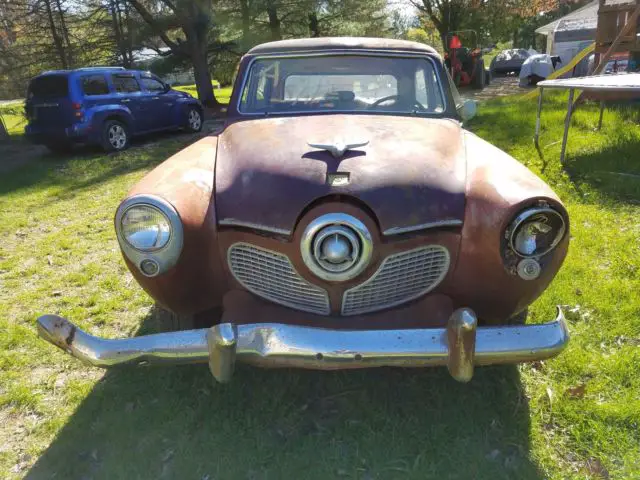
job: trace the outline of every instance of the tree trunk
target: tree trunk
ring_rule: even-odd
[[[63,69],[68,69],[69,67],[63,45],[62,40],[59,35],[55,24],[51,7],[51,0],[44,0],[44,4],[46,9],[50,29],[51,33],[58,56]]]
[[[445,28],[444,30],[440,31],[439,32],[440,37],[444,50],[442,51],[446,52],[449,50],[449,46],[447,40],[448,33]]]
[[[222,105],[216,100],[212,84],[212,80],[207,59],[206,50],[202,48],[197,48],[192,54],[191,58],[194,69],[194,76],[199,100],[205,105],[212,108],[218,108]]]
[[[71,44],[68,30],[64,16],[64,14],[60,0],[55,0],[57,9],[58,17],[59,15],[61,29],[64,41],[66,44],[66,49],[67,61],[68,65],[72,66],[74,62],[73,63],[73,58]]]
[[[242,41],[241,48],[242,52],[246,52],[250,49],[251,43],[251,24],[250,11],[249,0],[240,0],[241,17],[242,27]]]
[[[268,0],[267,6],[267,10],[269,22],[269,26],[271,35],[271,41],[282,40],[281,27],[281,23],[278,17],[277,8],[273,0]]]
[[[189,5],[190,12],[189,17],[189,21],[182,26],[182,29],[185,34],[188,48],[188,54],[193,65],[196,88],[200,102],[211,108],[220,108],[220,104],[215,97],[212,85],[208,59],[208,33],[211,20],[211,3],[207,0],[201,2],[190,0]]]
[[[317,14],[314,10],[314,12],[308,14],[310,36],[315,38],[320,37],[319,24]]]
[[[121,18],[124,12],[124,21],[122,21],[123,31],[125,59],[125,66],[129,65],[129,69],[133,64],[133,51],[132,22],[130,14],[130,8],[129,4],[125,1],[121,4],[118,0],[118,6]],[[126,34],[125,31],[125,26],[126,28]]]
[[[120,7],[119,0],[110,0],[110,4],[109,8],[111,11],[113,29],[118,51],[122,64],[126,68],[130,68],[132,63],[130,55],[127,46],[127,44],[123,18]]]

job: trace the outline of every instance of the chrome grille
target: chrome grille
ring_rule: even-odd
[[[387,308],[407,302],[424,294],[436,287],[442,281],[448,270],[450,261],[448,250],[441,246],[432,245],[392,255],[384,259],[378,270],[365,282],[346,291],[343,296],[342,315],[353,315],[365,313]]]
[[[326,291],[308,282],[297,273],[287,256],[282,254],[244,243],[236,243],[228,249],[228,264],[233,275],[247,290],[265,299],[296,309],[324,315],[330,314],[329,299]]]

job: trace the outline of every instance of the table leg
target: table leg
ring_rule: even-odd
[[[600,131],[602,127],[603,118],[603,114],[605,106],[605,102],[603,99],[600,103],[600,109],[599,120],[597,130]]]
[[[564,164],[566,148],[568,138],[568,134],[572,115],[573,111],[573,107],[574,89],[570,89],[569,94],[568,104],[568,108],[565,120],[564,134],[562,143],[560,160],[561,164]]]
[[[539,137],[540,133],[541,113],[543,97],[543,92],[544,88],[540,87],[538,99],[538,103],[536,120],[534,140],[534,143],[537,149],[539,149]]]

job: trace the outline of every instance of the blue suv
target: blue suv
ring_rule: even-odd
[[[192,132],[200,131],[203,123],[203,109],[199,101],[188,94],[174,90],[151,73],[115,67],[96,67],[65,71],[50,71],[33,78],[29,85],[25,108],[28,120],[26,135],[33,142],[45,145],[55,152],[67,151],[75,143],[100,144],[106,151],[118,151],[126,149],[132,136],[157,131],[182,128]]]

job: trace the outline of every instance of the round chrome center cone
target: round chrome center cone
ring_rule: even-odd
[[[301,251],[304,262],[315,275],[326,280],[335,281],[343,281],[351,279],[363,271],[371,257],[372,244],[371,237],[365,225],[359,220],[349,215],[338,213],[322,215],[309,224],[305,230],[301,242]]]
[[[322,259],[334,264],[339,264],[351,259],[352,249],[349,240],[339,233],[336,234],[324,239],[320,248],[322,256]]]

